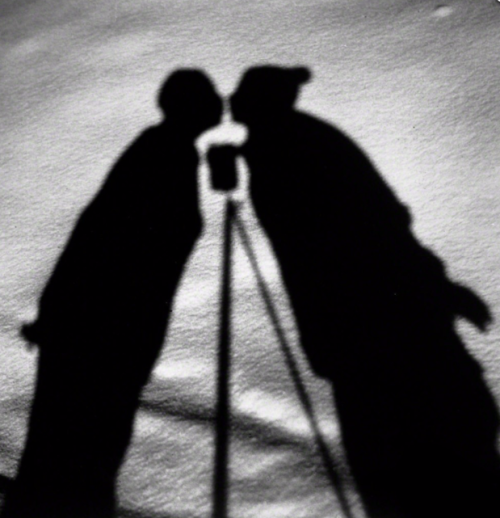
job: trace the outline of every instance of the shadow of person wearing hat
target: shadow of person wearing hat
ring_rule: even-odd
[[[166,117],[160,124],[145,131],[121,156],[91,203],[82,213],[41,297],[37,322],[24,327],[24,336],[39,347],[39,367],[27,441],[15,485],[7,498],[2,518],[97,518],[114,516],[115,508],[115,478],[132,435],[132,427],[141,389],[146,382],[163,343],[175,292],[186,261],[201,231],[202,223],[198,208],[197,173],[198,156],[193,143],[198,135],[220,121],[222,102],[209,79],[200,70],[177,70],[168,77],[159,95],[159,104]]]
[[[297,320],[302,345],[315,372],[333,382],[335,401],[349,463],[370,518],[491,517],[500,515],[500,465],[495,445],[500,420],[493,400],[486,387],[479,364],[468,354],[453,326],[457,317],[465,318],[483,330],[490,319],[487,307],[472,291],[449,280],[441,260],[418,242],[411,229],[411,216],[356,144],[329,124],[293,107],[301,85],[310,78],[308,69],[262,66],[248,69],[231,99],[232,116],[249,127],[249,138],[242,151],[250,168],[250,191],[255,211],[274,248]]]

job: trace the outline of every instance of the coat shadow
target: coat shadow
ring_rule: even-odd
[[[115,514],[115,480],[131,438],[133,422],[140,394],[163,344],[174,295],[186,261],[202,229],[198,203],[197,169],[199,157],[193,144],[198,135],[219,122],[222,112],[222,102],[207,76],[199,70],[178,70],[168,77],[160,92],[158,102],[166,117],[161,123],[146,130],[121,156],[93,200],[81,215],[40,299],[38,319],[23,329],[24,336],[40,348],[38,373],[27,441],[15,485],[7,496],[2,518],[109,518]]]
[[[348,460],[369,517],[375,518],[500,517],[500,464],[496,446],[499,418],[497,407],[485,384],[481,366],[470,356],[455,329],[456,318],[465,318],[483,331],[491,318],[487,306],[471,290],[450,280],[442,261],[418,241],[411,231],[411,216],[357,145],[331,125],[293,107],[301,85],[309,79],[308,69],[265,66],[248,69],[230,100],[234,118],[248,127],[250,136],[242,151],[250,168],[250,190],[254,209],[276,253],[296,317],[304,349],[315,372],[333,382],[335,400]]]

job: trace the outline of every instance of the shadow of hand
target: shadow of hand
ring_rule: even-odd
[[[486,304],[475,294],[469,289],[463,286],[458,285],[454,285],[452,294],[451,295],[453,302],[453,307],[457,314],[465,318],[474,324],[480,331],[486,331],[493,318]]]

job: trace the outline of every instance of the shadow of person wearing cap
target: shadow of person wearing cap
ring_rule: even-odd
[[[490,319],[487,307],[472,291],[449,280],[441,260],[418,242],[411,229],[411,217],[407,208],[400,202],[357,145],[327,123],[293,107],[301,85],[309,79],[308,69],[264,66],[248,69],[230,100],[234,119],[248,126],[250,135],[243,151],[250,169],[250,191],[255,211],[274,248],[294,310],[304,349],[315,372],[331,380],[345,447],[353,475],[370,517],[390,518],[500,516],[500,465],[495,446],[500,419],[478,363],[469,355],[453,327],[457,317],[465,318],[483,330]]]
[[[159,95],[159,104],[166,117],[159,125],[147,129],[121,156],[91,203],[82,213],[42,295],[36,322],[24,328],[25,338],[38,345],[40,350],[37,382],[27,441],[14,488],[7,496],[2,518],[97,518],[114,516],[115,506],[115,479],[130,439],[139,396],[162,346],[175,291],[187,259],[201,231],[202,223],[198,208],[197,175],[198,156],[193,143],[198,135],[218,122],[222,113],[222,102],[207,76],[199,70],[177,70],[168,77]]]

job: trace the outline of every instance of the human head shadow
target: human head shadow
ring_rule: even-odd
[[[159,92],[158,103],[165,116],[159,124],[144,131],[118,159],[93,200],[82,212],[41,296],[37,321],[23,328],[24,336],[39,347],[38,375],[27,440],[15,485],[7,498],[2,517],[75,518],[113,517],[115,506],[114,486],[118,471],[131,438],[133,422],[141,390],[146,382],[163,343],[176,289],[189,255],[202,229],[202,222],[198,207],[197,168],[199,159],[193,142],[200,133],[219,122],[222,112],[222,102],[204,71],[183,69],[172,72]]]
[[[499,418],[495,403],[485,384],[481,367],[470,355],[454,328],[457,317],[465,318],[483,330],[490,319],[488,308],[471,290],[450,280],[441,259],[420,243],[411,230],[411,216],[359,147],[339,130],[294,106],[301,85],[310,78],[310,72],[304,67],[288,68],[264,65],[247,70],[230,102],[234,119],[248,126],[249,138],[243,152],[250,168],[250,191],[254,209],[276,253],[297,320],[302,345],[316,373],[331,380],[344,443],[352,471],[369,516],[384,518],[499,516],[500,467],[496,446]]]

